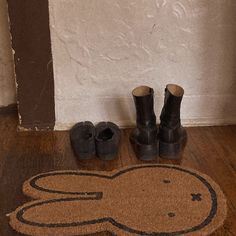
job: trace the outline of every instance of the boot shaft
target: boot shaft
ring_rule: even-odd
[[[164,106],[163,106],[160,118],[161,122],[161,126],[164,126],[170,128],[177,128],[181,126],[180,117],[180,113],[181,103],[183,96],[184,92],[183,88],[177,85],[173,84],[170,84],[166,86],[165,93]]]
[[[136,109],[136,118],[137,126],[148,127],[156,126],[156,117],[154,111],[154,90],[151,88],[147,86],[142,86],[135,88],[132,92],[132,93]]]

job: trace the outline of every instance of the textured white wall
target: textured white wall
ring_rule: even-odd
[[[158,117],[163,103],[164,86],[168,83],[176,83],[182,85],[186,91],[182,107],[182,116],[183,124],[188,125],[226,124],[236,122],[236,19],[236,0],[228,0],[127,0],[50,0],[50,18],[55,80],[56,129],[66,129],[78,121],[89,120],[96,122],[104,120],[110,120],[116,122],[122,126],[128,126],[134,123],[135,117],[131,91],[135,86],[146,84],[153,87],[156,93],[156,113]]]
[[[0,107],[15,103],[16,101],[16,96],[14,75],[13,60],[10,38],[8,19],[7,7],[6,0],[0,0]]]

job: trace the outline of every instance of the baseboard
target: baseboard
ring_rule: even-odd
[[[219,126],[236,125],[236,119],[235,117],[233,118],[222,119],[212,118],[206,118],[186,119],[182,119],[182,125],[185,127],[195,127],[214,126]],[[57,123],[57,125],[55,128],[55,130],[61,131],[68,130],[74,125],[74,123],[70,123],[62,124]],[[116,122],[117,125],[122,129],[135,127],[135,122],[125,121],[127,122]]]
[[[18,109],[17,108],[17,104],[11,104],[7,106],[1,106],[0,109],[0,115],[13,114],[17,114]]]
[[[122,127],[120,128],[134,127],[135,123],[135,110],[132,97],[117,98],[109,97],[86,97],[86,99],[81,97],[81,99],[67,100],[56,100],[56,119],[55,130],[69,130],[76,122],[81,121],[89,120],[96,124],[100,121],[111,121]],[[186,95],[183,100],[181,111],[181,118],[183,126],[208,126],[229,125],[236,124],[236,109],[234,101],[236,101],[236,95],[222,95],[224,96],[214,95],[188,96]],[[155,112],[158,120],[163,104],[164,97],[159,96],[155,96]]]

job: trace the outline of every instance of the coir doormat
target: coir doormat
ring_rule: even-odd
[[[39,200],[35,200],[17,208],[10,216],[10,224],[15,230],[28,235],[84,235],[104,231],[109,231],[119,236],[132,235],[168,236],[187,235],[208,235],[214,231],[223,224],[227,211],[226,200],[219,186],[209,177],[193,170],[171,165],[150,164],[152,165],[140,165],[129,167],[112,172],[66,171],[43,173],[32,178],[24,183],[23,190],[26,195]]]

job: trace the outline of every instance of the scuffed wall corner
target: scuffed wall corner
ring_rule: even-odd
[[[12,38],[12,45],[14,56],[16,79],[18,100],[19,118],[19,130],[53,130],[55,122],[54,99],[54,88],[53,67],[51,49],[51,43],[49,27],[49,17],[48,0],[23,0],[8,0],[8,7],[10,23],[10,27]]]

